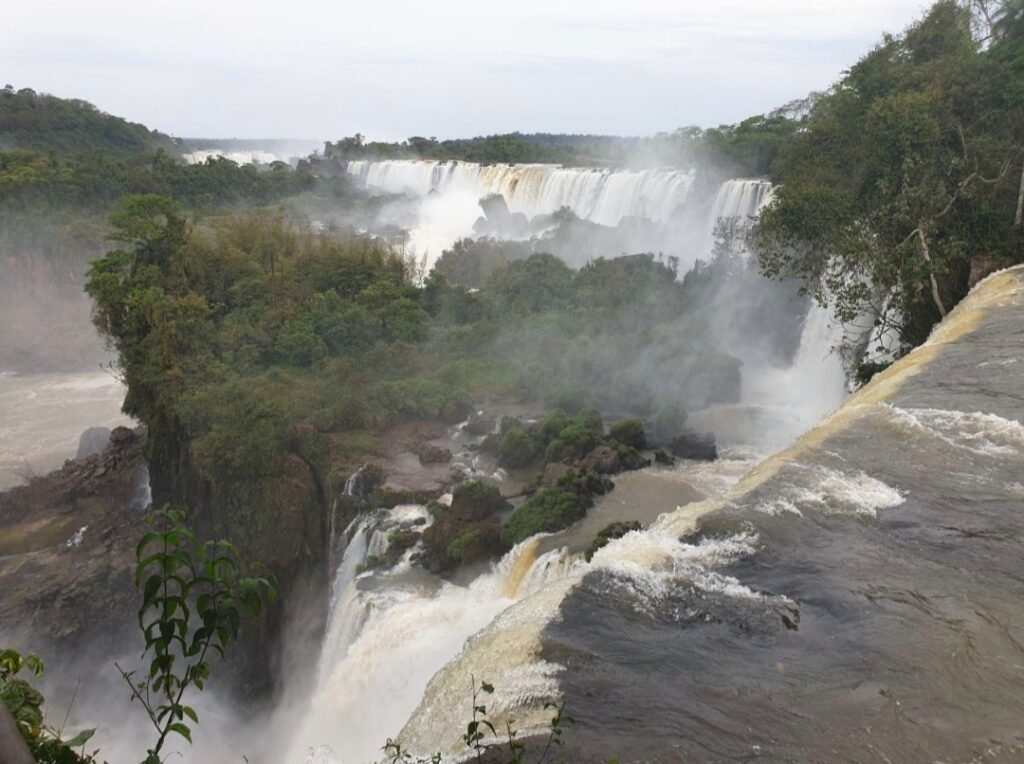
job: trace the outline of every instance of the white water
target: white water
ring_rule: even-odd
[[[193,151],[183,155],[184,161],[189,164],[201,164],[212,158],[224,158],[241,165],[255,164],[260,165],[267,165],[277,161],[288,161],[288,158],[268,151],[258,150],[228,151],[227,150],[210,149]]]
[[[516,709],[522,727],[541,720],[528,714],[554,692],[557,668],[539,661],[532,652],[539,631],[554,617],[563,596],[587,570],[606,569],[635,593],[638,607],[657,598],[682,577],[699,588],[745,598],[761,597],[714,569],[756,549],[757,538],[747,535],[686,545],[678,538],[712,502],[700,502],[665,516],[644,532],[629,534],[600,551],[589,564],[559,548],[537,557],[536,540],[525,542],[467,587],[440,581],[403,561],[391,572],[358,574],[360,563],[387,547],[380,516],[368,518],[346,531],[348,545],[338,564],[329,627],[320,661],[318,689],[289,746],[287,761],[358,762],[375,759],[386,739],[396,736],[422,701],[402,739],[422,749],[458,745],[437,737],[440,731],[464,728],[471,672],[499,688],[489,702],[495,710]],[[582,217],[614,226],[627,215],[670,216],[688,201],[691,173],[659,171],[640,173],[565,169],[541,165],[483,167],[472,164],[400,161],[351,163],[348,171],[378,190],[424,197],[420,217],[422,239],[451,240],[480,215],[479,198],[489,193],[502,193],[512,210],[534,215],[568,206]],[[796,358],[788,368],[745,367],[741,405],[703,412],[706,423],[719,431],[734,416],[746,442],[760,452],[789,442],[841,402],[846,392],[844,367],[832,350],[840,336],[826,309],[815,305],[807,313]],[[753,219],[771,199],[771,186],[764,180],[736,180],[724,182],[705,209],[704,246],[710,251],[715,223],[721,218]],[[821,475],[822,496],[791,496],[793,510],[833,503],[865,491],[875,497],[869,506],[849,510],[868,512],[901,499],[863,475]],[[727,459],[713,464],[684,464],[677,468],[714,498],[730,488],[743,472]],[[385,516],[383,528],[401,524],[400,508]],[[762,426],[750,428],[751,416],[763,419]],[[702,426],[699,412],[691,424]]]
[[[527,541],[513,549],[490,571],[464,587],[442,581],[411,567],[407,560],[389,572],[352,575],[367,556],[374,553],[374,537],[385,539],[377,548],[378,554],[386,549],[386,532],[380,530],[381,518],[376,516],[363,520],[344,553],[336,582],[336,599],[321,659],[318,689],[284,760],[301,761],[313,749],[327,747],[340,762],[374,761],[387,737],[394,737],[415,708],[430,678],[458,653],[466,639],[492,621],[497,614],[516,601],[565,574],[557,551],[536,559],[536,541]],[[398,527],[426,513],[421,507],[406,506],[382,513],[385,527]]]
[[[616,226],[628,217],[641,217],[664,223],[671,219],[689,204],[694,175],[690,170],[658,169],[638,171],[564,167],[544,164],[484,165],[457,161],[387,160],[383,161],[353,161],[348,164],[348,172],[368,188],[420,199],[416,225],[410,231],[409,248],[414,256],[425,259],[428,268],[444,249],[460,238],[473,235],[473,225],[483,213],[478,200],[492,194],[501,194],[512,213],[523,213],[528,218],[552,213],[566,206],[580,218],[606,226]]]
[[[424,197],[433,193],[467,195],[475,201],[489,194],[502,194],[512,212],[521,212],[531,217],[567,207],[580,217],[607,226],[617,226],[626,216],[638,216],[658,220],[666,220],[687,201],[694,176],[693,171],[660,169],[638,171],[583,168],[565,168],[555,165],[532,164],[484,166],[460,161],[389,160],[385,161],[353,161],[348,164],[348,172],[361,180],[366,186],[388,192]]]
[[[720,218],[738,217],[742,220],[756,217],[765,206],[770,203],[773,195],[773,187],[769,181],[754,179],[734,179],[723,182],[716,194],[708,219],[709,224],[712,229]]]
[[[0,490],[19,484],[25,474],[43,474],[62,465],[64,460],[75,457],[81,432],[92,426],[115,427],[119,425],[133,426],[133,421],[119,411],[126,392],[120,382],[108,373],[98,371],[82,373],[55,373],[24,375],[0,373]]]

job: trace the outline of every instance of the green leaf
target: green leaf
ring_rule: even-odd
[[[190,729],[186,724],[179,722],[171,724],[167,728],[169,732],[173,732],[183,737],[191,744],[192,742]]]
[[[88,740],[92,738],[95,732],[95,728],[87,729],[81,731],[69,740],[65,741],[68,747],[75,748],[84,745]]]

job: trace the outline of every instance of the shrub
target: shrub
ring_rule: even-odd
[[[604,433],[603,418],[599,411],[592,409],[585,409],[574,418],[573,422],[587,428],[599,439]]]
[[[563,440],[557,438],[549,443],[545,451],[545,463],[557,462],[561,462],[571,455],[571,450]]]
[[[510,508],[510,504],[501,495],[499,488],[494,484],[478,480],[463,482],[454,488],[451,506],[452,512],[462,518],[475,519],[480,519],[494,513]]]
[[[502,439],[499,452],[499,460],[502,465],[513,468],[525,467],[533,461],[535,454],[534,442],[528,432],[521,428],[513,428],[508,431]]]
[[[475,542],[480,540],[482,536],[481,528],[475,527],[467,530],[462,533],[446,546],[446,555],[454,561],[461,562],[463,558],[463,554],[468,546]]]
[[[558,437],[561,431],[570,425],[570,419],[563,411],[556,411],[544,419],[539,432],[539,435],[542,445],[546,445],[550,443]]]
[[[508,545],[514,545],[538,533],[559,531],[569,526],[584,516],[587,506],[587,501],[574,492],[560,488],[552,488],[539,493],[514,511],[502,530],[502,538]]]
[[[627,419],[616,423],[610,430],[609,437],[622,444],[637,449],[642,449],[646,447],[646,437],[643,425],[639,420],[631,419]]]
[[[585,558],[588,563],[597,551],[607,545],[611,540],[620,538],[633,531],[638,531],[642,529],[641,523],[635,521],[618,521],[609,524],[599,532],[585,553]]]
[[[581,423],[574,421],[574,423],[562,430],[558,438],[564,443],[566,448],[578,456],[582,456],[592,450],[598,444],[598,438],[593,431]]]

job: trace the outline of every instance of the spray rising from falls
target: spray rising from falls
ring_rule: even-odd
[[[514,165],[482,165],[457,161],[391,160],[387,161],[353,161],[348,164],[348,172],[368,187],[388,192],[424,197],[431,194],[467,196],[476,199],[492,194],[502,194],[511,210],[531,217],[567,207],[581,218],[607,226],[616,226],[627,216],[644,217],[660,221],[669,219],[678,209],[686,204],[695,175],[689,170],[651,170],[635,171],[586,168],[565,168],[555,165],[532,164]]]

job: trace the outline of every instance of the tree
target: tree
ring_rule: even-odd
[[[871,306],[876,294],[886,294],[907,347],[923,341],[932,325],[966,294],[972,255],[983,253],[997,260],[1019,260],[1018,183],[1014,171],[1024,159],[1021,125],[1021,67],[996,44],[986,49],[972,33],[976,26],[969,10],[953,0],[942,0],[900,37],[888,37],[852,68],[832,90],[815,101],[803,129],[783,151],[772,176],[779,185],[773,203],[762,214],[752,236],[763,269],[769,276],[797,276],[821,301],[832,300],[840,320],[851,321]]]

